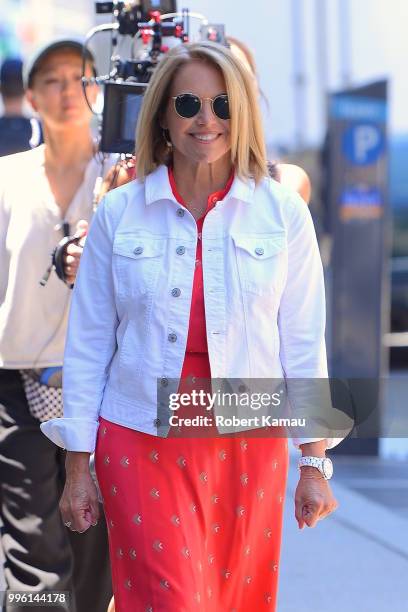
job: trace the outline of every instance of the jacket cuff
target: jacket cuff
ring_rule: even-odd
[[[336,446],[342,441],[345,439],[341,437],[342,438],[293,438],[293,443],[296,448],[299,448],[300,445],[305,443],[309,443],[321,441],[321,440],[326,439],[327,441],[326,449],[330,449]]]
[[[88,452],[93,453],[96,445],[96,438],[99,422],[90,419],[72,418],[56,418],[40,424],[42,431],[53,443],[69,451],[84,452]]]

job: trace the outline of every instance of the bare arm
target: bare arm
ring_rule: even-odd
[[[309,204],[311,196],[311,182],[306,172],[300,167],[295,164],[277,164],[279,178],[279,182],[285,186],[297,191],[305,202]]]

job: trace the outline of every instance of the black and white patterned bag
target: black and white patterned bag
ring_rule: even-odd
[[[31,415],[42,422],[47,421],[53,418],[61,417],[63,415],[62,400],[62,390],[61,386],[53,386],[40,382],[41,376],[38,370],[20,370],[23,382],[24,389]],[[56,376],[56,384],[60,385],[60,377]]]

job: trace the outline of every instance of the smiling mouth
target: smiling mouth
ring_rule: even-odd
[[[214,142],[216,140],[222,135],[220,134],[190,134],[193,138],[200,142],[205,144]]]

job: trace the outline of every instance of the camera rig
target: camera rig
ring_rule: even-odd
[[[95,183],[93,206],[95,211],[99,198],[99,193],[103,178],[103,159],[106,154],[115,153],[121,154],[117,166],[131,162],[135,149],[135,137],[136,125],[146,87],[162,55],[168,51],[168,47],[163,44],[163,39],[170,37],[186,44],[190,38],[190,19],[200,20],[200,38],[226,45],[224,26],[220,24],[209,24],[207,19],[201,14],[189,12],[187,8],[177,13],[176,0],[130,0],[107,2],[98,0],[95,4],[96,14],[112,15],[112,21],[95,27],[86,34],[82,58],[82,82],[84,95],[89,108],[100,119],[100,133],[99,152],[101,156],[101,174]],[[92,39],[103,32],[109,32],[111,36],[111,49],[108,74],[85,77],[85,71],[88,45]],[[81,247],[82,242],[78,237],[70,235],[70,228],[64,228],[64,239],[55,247],[51,257],[51,263],[40,282],[44,287],[53,269],[62,281],[68,284],[64,269],[64,258],[68,245],[74,243]],[[103,113],[94,112],[87,95],[87,87],[91,84],[103,85],[104,89]],[[130,37],[132,41],[130,58],[123,59],[119,52],[122,37]],[[136,43],[141,41],[141,48],[137,50]]]
[[[197,19],[201,22],[200,37],[225,44],[224,26],[216,24],[211,26],[203,15],[184,9],[178,13],[176,9],[176,0],[133,0],[126,2],[96,2],[96,14],[111,14],[113,21],[95,27],[86,35],[83,57],[83,73],[82,80],[85,96],[89,105],[86,89],[87,84],[96,83],[104,87],[104,102],[100,125],[100,151],[106,153],[133,154],[135,147],[134,135],[144,92],[156,66],[165,52],[169,51],[163,39],[168,38],[178,39],[181,43],[188,42],[190,38],[190,19]],[[111,49],[109,74],[89,78],[85,77],[85,51],[91,40],[102,32],[111,32]],[[123,59],[118,51],[123,37],[130,37],[132,41],[130,58]]]

